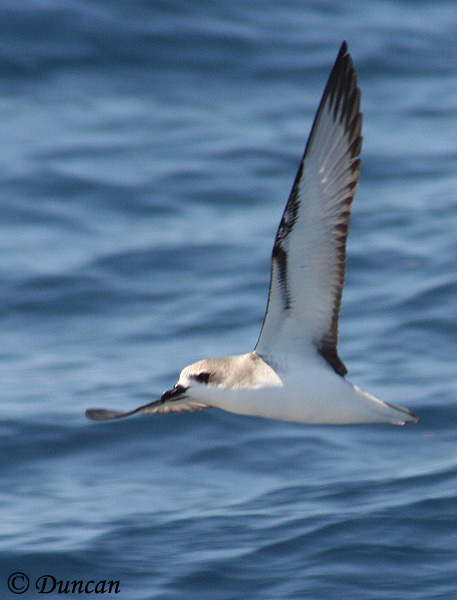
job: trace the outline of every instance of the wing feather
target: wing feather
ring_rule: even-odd
[[[86,410],[86,417],[92,420],[103,421],[117,419],[127,417],[138,413],[149,414],[163,414],[185,412],[193,411],[206,408],[212,408],[212,406],[204,402],[188,398],[185,393],[187,389],[177,384],[172,390],[164,392],[161,398],[136,408],[130,411],[116,411],[108,409],[94,408]]]
[[[358,183],[360,164],[362,114],[360,110],[360,92],[354,67],[345,41],[341,47],[321,100],[295,181],[278,230],[273,250],[268,305],[256,350],[263,357],[274,357],[281,349],[307,352],[311,344],[323,356],[337,373],[343,376],[348,372],[337,354],[338,322],[345,276],[346,242],[352,202]]]

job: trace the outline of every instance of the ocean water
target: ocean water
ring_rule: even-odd
[[[0,413],[0,598],[76,597],[51,588],[52,580],[92,582],[78,597],[97,597],[90,585],[117,580],[121,591],[103,594],[128,600],[455,600],[457,596],[457,15],[454,2],[323,0],[260,2],[129,0],[3,0],[0,5]],[[314,427],[238,416],[215,410],[96,424],[83,417],[89,405],[127,409],[151,400],[174,384],[181,368],[201,358],[248,352],[256,342],[265,308],[273,240],[324,85],[342,40],[347,38],[359,75],[364,115],[363,171],[353,211],[348,247],[348,270],[340,326],[340,353],[349,369],[349,378],[380,398],[408,406],[421,417],[417,426]]]

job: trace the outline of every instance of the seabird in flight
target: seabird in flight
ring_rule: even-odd
[[[236,356],[201,360],[183,369],[175,386],[157,400],[127,412],[102,409],[88,409],[85,414],[91,419],[101,421],[121,418],[139,413],[171,413],[216,407],[235,413],[303,423],[335,424],[389,423],[398,425],[417,422],[418,418],[409,410],[380,400],[346,380],[347,369],[337,353],[339,312],[345,276],[346,242],[352,201],[358,184],[360,165],[362,115],[360,111],[360,93],[353,64],[345,41],[341,47],[321,100],[311,131],[276,237],[272,253],[271,276],[267,308],[259,338],[253,351]]]

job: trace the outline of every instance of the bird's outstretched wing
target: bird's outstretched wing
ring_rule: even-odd
[[[312,347],[320,353],[337,373],[343,376],[348,372],[337,354],[338,320],[345,276],[346,244],[351,206],[358,182],[360,163],[362,116],[360,112],[360,92],[354,67],[345,41],[341,47],[321,100],[298,172],[276,236],[272,257],[271,277],[268,304],[256,351],[267,360],[276,357],[281,350],[309,353]]]
[[[177,385],[172,390],[164,392],[160,399],[136,408],[130,411],[117,411],[97,408],[87,409],[85,414],[90,419],[98,421],[112,420],[127,417],[138,413],[157,414],[162,414],[174,412],[186,412],[193,411],[205,408],[212,408],[209,404],[188,398],[185,394],[186,390],[183,386]]]

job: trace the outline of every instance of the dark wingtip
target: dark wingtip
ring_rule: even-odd
[[[344,39],[341,45],[340,49],[339,54],[343,55],[347,53],[348,51],[348,44],[346,39]]]
[[[86,417],[92,420],[99,421],[103,421],[115,419],[123,417],[126,413],[122,412],[105,409],[94,408],[92,409],[88,409],[84,412]]]

